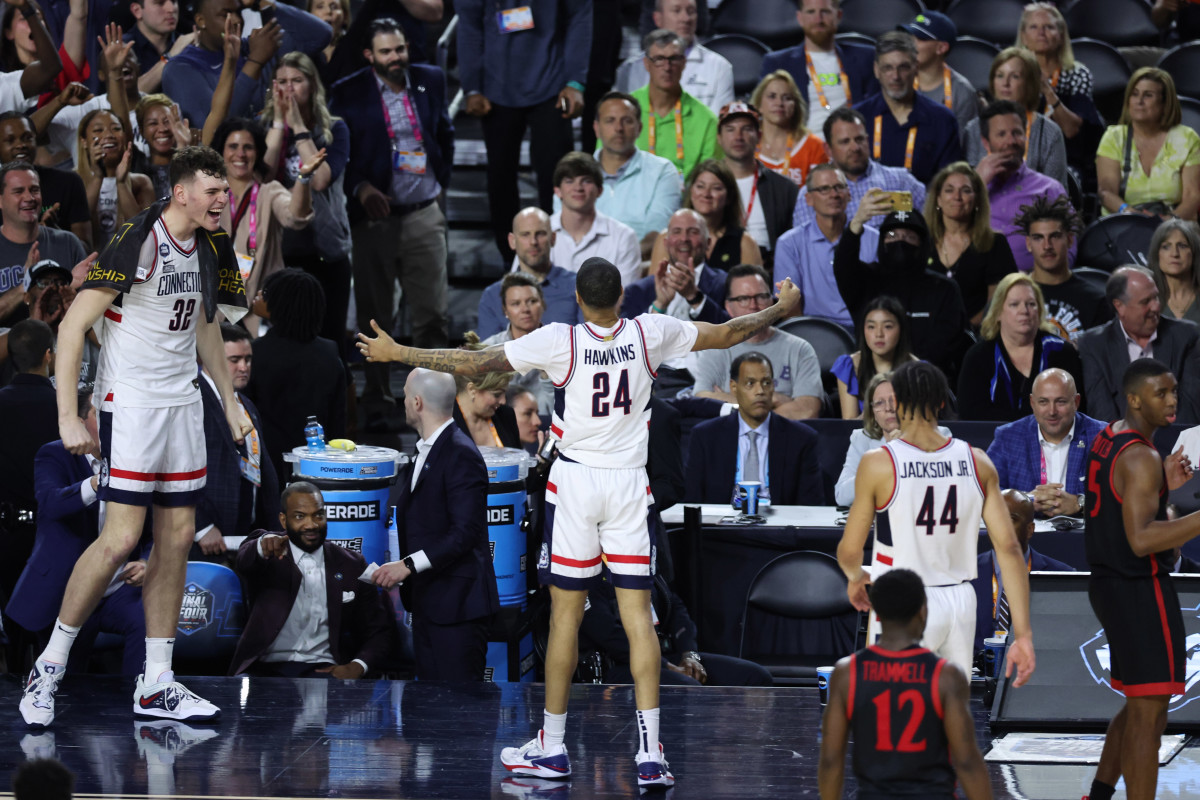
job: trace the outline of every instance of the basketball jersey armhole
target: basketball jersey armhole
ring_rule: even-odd
[[[886,502],[881,506],[876,507],[876,513],[880,512],[887,511],[896,498],[899,485],[898,476],[899,473],[895,456],[889,446],[885,444],[882,449],[887,453],[891,464],[893,485],[889,496]]]
[[[570,359],[567,374],[562,383],[557,383],[553,384],[556,389],[564,389],[570,382],[574,374],[576,358],[576,352],[575,339],[576,331],[574,326],[572,326],[569,333]]]
[[[647,345],[644,330],[639,320],[635,318],[633,321],[637,328],[640,339],[647,372],[652,380],[656,380],[657,376],[656,370],[652,367]]]
[[[968,443],[966,443],[971,459],[971,463],[973,482],[978,489],[981,497],[986,501],[986,491],[979,477],[978,465],[975,448]]]
[[[934,669],[931,684],[931,697],[935,712],[939,719],[944,719],[944,710],[942,700],[940,696],[940,680],[943,668],[946,663],[946,659],[942,658],[937,661]]]
[[[1124,450],[1134,445],[1152,446],[1140,434],[1135,438],[1133,438],[1121,445],[1112,458],[1111,465],[1108,471],[1109,486],[1113,496],[1119,504],[1123,504],[1123,498],[1117,491],[1113,482],[1114,475],[1117,462]]]
[[[852,718],[855,698],[857,671],[857,654],[850,655],[849,670],[849,681],[846,705],[846,717],[849,722]]]

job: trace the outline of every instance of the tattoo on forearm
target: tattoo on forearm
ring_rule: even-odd
[[[725,323],[733,332],[739,343],[745,341],[772,324],[783,316],[783,308],[777,304],[771,307],[755,313],[731,319]]]
[[[432,349],[404,348],[398,360],[413,366],[447,373],[463,375],[474,375],[496,371],[511,371],[512,367],[506,358],[503,346],[495,346],[483,350],[473,351],[453,349]]]

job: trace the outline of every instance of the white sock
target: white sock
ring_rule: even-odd
[[[174,638],[147,638],[145,639],[146,649],[146,663],[144,673],[146,682],[155,683],[173,680],[172,662]]]
[[[658,707],[653,709],[641,710],[636,711],[639,736],[639,754],[649,754],[656,761],[659,756],[659,729],[660,711]]]
[[[77,626],[68,626],[59,619],[55,623],[49,642],[39,658],[40,661],[64,666],[68,661],[70,650],[81,628]]]
[[[544,721],[542,729],[543,735],[543,747],[548,750],[554,747],[563,745],[567,714],[553,714],[544,710]]]

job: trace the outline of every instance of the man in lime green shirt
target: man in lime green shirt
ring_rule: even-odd
[[[670,160],[685,178],[696,164],[705,159],[722,156],[717,145],[717,118],[713,111],[682,89],[681,78],[687,61],[683,41],[676,33],[659,28],[644,38],[644,65],[650,77],[649,84],[630,93],[642,104],[644,125],[637,141],[638,148]]]

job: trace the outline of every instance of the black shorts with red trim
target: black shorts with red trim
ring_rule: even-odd
[[[1089,582],[1089,601],[1104,630],[1109,644],[1111,687],[1129,697],[1180,695],[1185,691],[1185,633],[1179,600],[1169,574],[1161,573],[1151,578],[1134,578],[1092,575]]]

